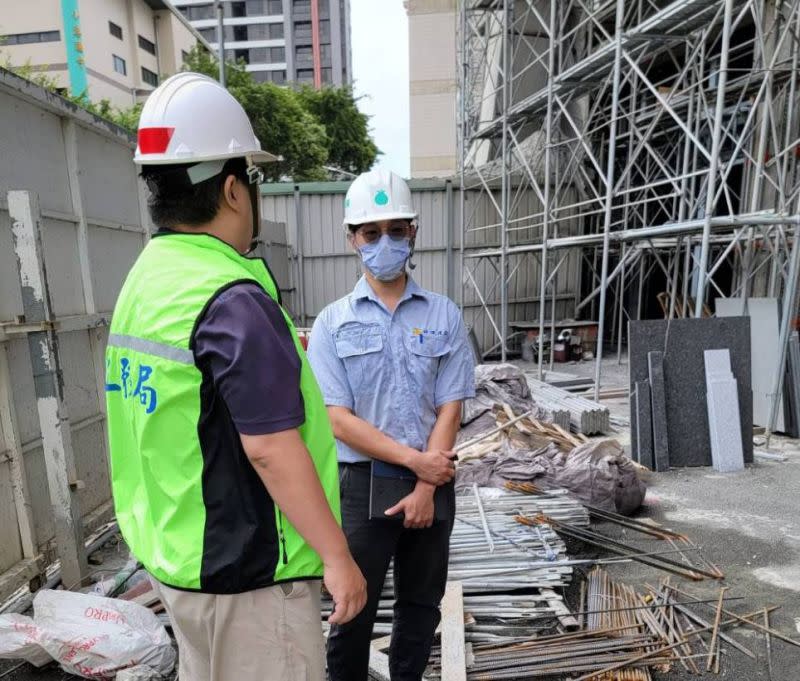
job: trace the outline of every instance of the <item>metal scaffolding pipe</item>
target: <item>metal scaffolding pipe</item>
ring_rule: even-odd
[[[551,173],[553,98],[553,82],[555,66],[555,26],[556,0],[551,0],[550,5],[549,39],[550,45],[548,60],[548,98],[545,125],[545,158],[544,181],[544,211],[542,231],[542,251],[540,261],[541,278],[540,283],[538,354],[538,380],[543,380],[544,335],[545,315],[545,303],[547,279],[547,244],[551,211],[550,203],[552,192]],[[553,341],[551,337],[551,357],[553,353]]]
[[[712,147],[709,172],[706,190],[706,201],[698,277],[698,283],[694,315],[697,319],[702,317],[705,298],[708,259],[709,255],[709,241],[711,230],[711,221],[714,210],[717,176],[721,144],[722,120],[724,111],[731,28],[733,9],[733,0],[725,0],[720,59],[720,64],[718,77],[716,106],[712,139]]]

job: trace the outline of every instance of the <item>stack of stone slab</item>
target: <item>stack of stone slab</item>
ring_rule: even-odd
[[[706,350],[704,354],[707,396],[707,406],[713,469],[722,472],[732,472],[742,470],[744,466],[742,443],[742,435],[739,428],[739,407],[737,382],[731,371],[730,354],[728,350]]]
[[[540,407],[555,414],[568,414],[569,429],[573,432],[589,435],[608,433],[611,429],[609,409],[601,404],[584,398],[557,387],[528,376],[527,378],[532,397]]]
[[[705,362],[705,350],[729,350],[731,372],[735,380],[739,408],[738,419],[744,462],[752,462],[752,412],[750,321],[747,317],[631,321],[629,328],[629,367],[631,406],[631,449],[634,460],[657,471],[684,466],[708,466],[712,464],[712,438],[709,426]]]

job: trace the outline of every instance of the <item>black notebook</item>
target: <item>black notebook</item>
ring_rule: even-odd
[[[395,505],[414,490],[418,478],[411,470],[404,467],[373,460],[371,464],[370,491],[370,519],[379,519],[403,521],[404,517],[403,512],[393,516],[386,516],[385,511]],[[448,520],[452,514],[452,484],[437,487],[434,497],[434,521]]]

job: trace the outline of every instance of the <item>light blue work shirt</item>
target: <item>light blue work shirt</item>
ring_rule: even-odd
[[[474,358],[459,308],[447,297],[424,290],[409,277],[405,292],[393,314],[379,299],[366,279],[362,276],[353,292],[326,307],[315,320],[309,341],[308,356],[327,405],[345,407],[396,441],[421,451],[425,450],[436,419],[436,409],[446,403],[474,397]],[[337,440],[339,462],[370,461],[368,457]]]

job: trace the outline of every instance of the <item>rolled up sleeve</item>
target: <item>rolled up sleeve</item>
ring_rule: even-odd
[[[316,379],[320,387],[326,406],[338,406],[353,410],[355,403],[354,396],[349,382],[344,364],[337,354],[333,337],[323,317],[325,312],[314,321],[309,341],[307,355]]]
[[[441,359],[437,376],[434,397],[434,403],[437,408],[449,402],[464,400],[475,396],[474,371],[475,364],[472,349],[470,345],[467,329],[459,309],[451,303],[449,314],[449,324],[451,343],[451,350]]]

